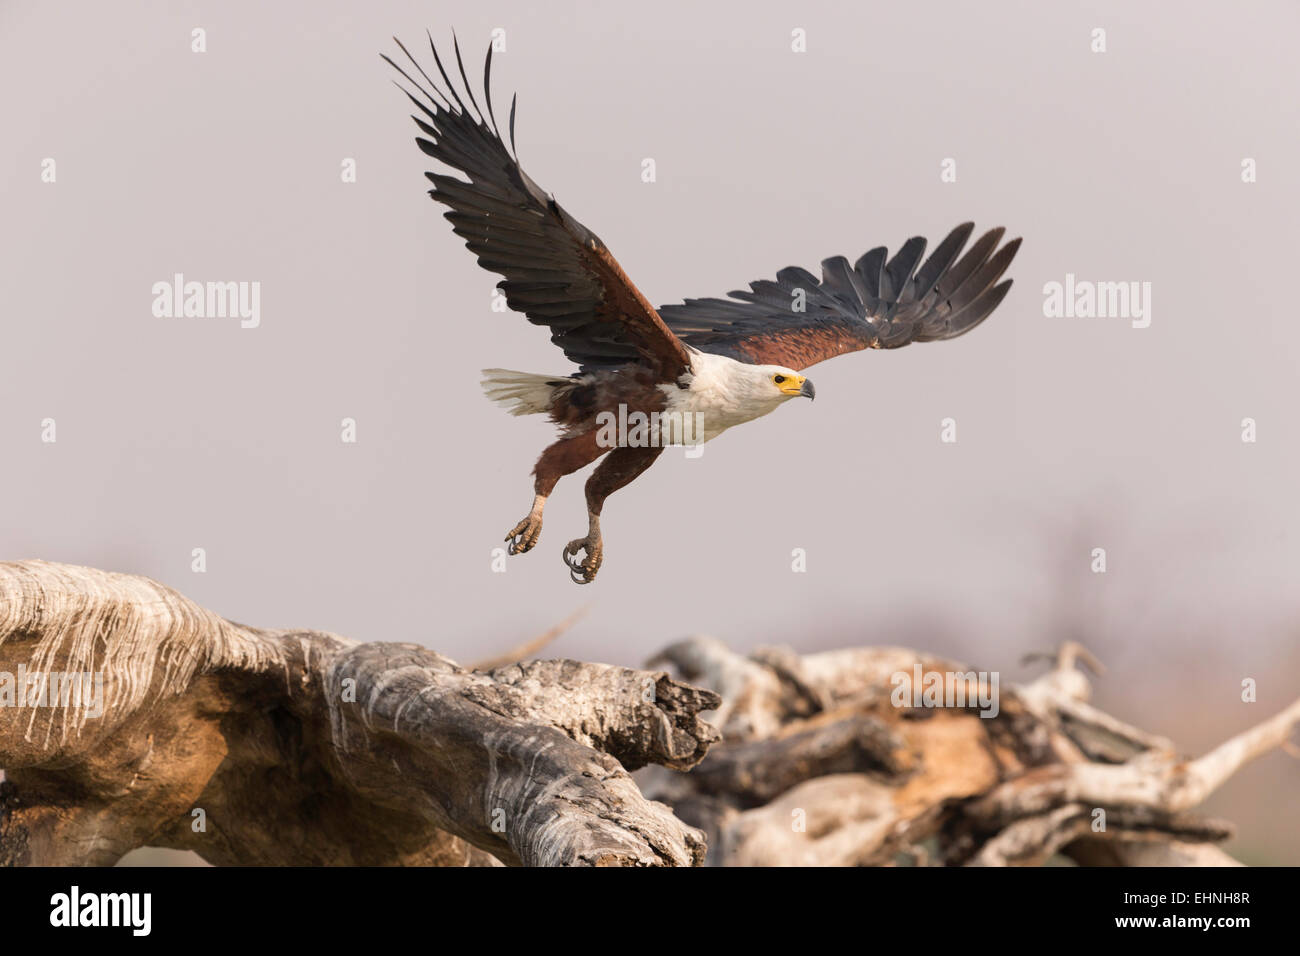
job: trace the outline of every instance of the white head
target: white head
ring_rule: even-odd
[[[740,364],[739,369],[740,373],[732,386],[745,403],[763,407],[767,412],[794,397],[815,398],[815,390],[811,381],[794,370],[778,365],[748,365]]]
[[[661,386],[668,398],[668,410],[696,413],[704,416],[703,427],[709,438],[733,426],[767,415],[789,399],[797,397],[813,398],[815,394],[812,382],[792,369],[778,365],[758,365],[741,362],[720,354],[692,351],[692,372],[681,381],[687,387]]]

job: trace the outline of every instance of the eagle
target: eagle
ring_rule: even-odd
[[[923,261],[926,239],[908,239],[892,257],[885,247],[872,248],[851,264],[843,255],[822,260],[820,276],[793,266],[722,298],[689,299],[655,309],[634,284],[603,242],[533,181],[520,166],[514,136],[517,96],[512,98],[508,118],[509,148],[500,131],[491,98],[491,45],[483,68],[483,106],[476,100],[455,37],[452,42],[461,89],[453,82],[430,35],[429,44],[441,83],[434,80],[399,40],[393,39],[416,75],[381,53],[413,89],[397,84],[416,107],[417,145],[427,156],[464,177],[428,171],[432,199],[450,208],[443,214],[484,268],[503,277],[497,286],[509,308],[550,329],[552,341],[578,369],[565,375],[486,369],[482,383],[488,397],[516,415],[543,414],[559,427],[559,438],[543,450],[534,468],[531,510],[504,536],[511,556],[528,552],[540,539],[545,503],[562,477],[602,459],[585,485],[589,533],[566,544],[562,553],[574,583],[591,583],[603,563],[601,516],[605,499],[649,469],[668,445],[698,445],[798,398],[815,398],[813,382],[801,373],[810,366],[845,353],[954,338],[977,326],[1001,303],[1012,283],[1001,279],[1019,248],[1020,238],[1002,244],[1004,228],[991,228],[966,249],[975,227],[969,222],[954,228]]]

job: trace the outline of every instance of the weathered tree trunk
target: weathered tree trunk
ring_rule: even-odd
[[[0,706],[0,864],[110,864],[135,847],[149,845],[192,850],[216,864],[494,864],[692,865],[706,852],[702,835],[641,794],[627,772],[652,761],[684,770],[699,761],[718,734],[697,715],[719,704],[716,695],[673,681],[666,674],[566,661],[530,662],[475,673],[415,644],[354,644],[320,632],[260,630],[230,623],[148,579],[41,562],[0,564],[0,673],[102,675],[102,714],[77,697],[57,706]]]
[[[469,670],[415,644],[356,643],[322,632],[261,630],[228,622],[149,579],[31,560],[0,568],[0,864],[110,864],[141,845],[189,849],[215,864],[691,865],[710,864],[1037,864],[1058,853],[1087,865],[1225,865],[1234,862],[1213,846],[1231,827],[1188,814],[1246,761],[1284,742],[1300,718],[1300,702],[1197,760],[1180,759],[1169,744],[1088,706],[1088,681],[1074,666],[1081,649],[1066,644],[1052,672],[1025,687],[999,686],[989,708],[975,698],[994,685],[958,665],[902,648],[865,648],[801,656],[787,649],[764,649],[745,658],[704,637],[673,644],[660,657],[704,690],[656,672],[569,661],[531,661]],[[972,698],[940,705],[896,697],[900,675],[936,675],[941,699],[962,688]],[[43,700],[32,695],[48,678],[84,674],[88,683]],[[713,710],[727,740],[700,718]]]
[[[956,689],[989,688],[993,675],[979,675],[962,665],[899,648],[864,648],[800,656],[787,649],[763,649],[743,658],[713,639],[696,638],[669,646],[657,660],[671,661],[685,678],[716,689],[725,702],[716,717],[725,737],[695,770],[682,776],[642,771],[646,794],[671,804],[680,817],[708,833],[712,865],[1036,865],[1058,854],[1084,865],[1236,865],[1212,843],[1232,835],[1231,825],[1188,814],[1246,762],[1284,743],[1300,720],[1300,701],[1196,760],[1180,758],[1169,742],[1132,727],[1086,704],[1090,684],[1074,663],[1087,653],[1073,643],[1063,646],[1053,670],[1028,686],[998,686],[995,716],[982,716],[978,701],[962,706]],[[918,673],[935,676],[933,687],[958,703],[928,707],[903,691]]]

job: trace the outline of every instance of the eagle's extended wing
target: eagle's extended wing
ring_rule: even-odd
[[[663,306],[658,311],[668,325],[687,345],[754,364],[776,364],[799,370],[835,356],[867,348],[894,348],[913,342],[951,338],[972,329],[996,308],[1012,284],[1010,280],[997,284],[1020,246],[1018,238],[997,249],[1004,232],[1001,226],[986,233],[958,260],[974,228],[970,222],[953,229],[918,270],[927,242],[918,236],[907,241],[891,260],[884,246],[868,251],[852,267],[842,255],[822,261],[822,280],[802,268],[790,267],[779,271],[775,281],[763,280],[750,283],[751,291],[734,291],[728,299],[687,299],[684,304]]]
[[[673,381],[691,366],[686,349],[632,283],[600,239],[573,218],[526,175],[513,154],[515,105],[512,99],[509,121],[511,149],[507,150],[496,123],[490,96],[491,47],[484,68],[486,119],[475,100],[456,44],[457,65],[472,111],[465,106],[429,40],[445,89],[430,78],[398,40],[399,46],[428,86],[428,90],[387,56],[383,58],[422,93],[422,99],[403,89],[425,117],[412,116],[424,135],[416,140],[423,152],[467,176],[469,182],[447,174],[425,173],[434,186],[429,195],[450,207],[447,218],[483,267],[505,277],[499,284],[511,309],[524,313],[532,323],[550,326],[553,342],[583,368],[644,360],[666,381]]]

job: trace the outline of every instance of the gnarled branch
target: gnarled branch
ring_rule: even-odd
[[[192,850],[214,863],[691,865],[704,858],[704,836],[640,793],[628,771],[652,762],[683,769],[698,763],[719,734],[697,715],[720,704],[716,695],[653,672],[563,660],[510,664],[486,673],[465,669],[425,648],[407,644],[359,644],[322,632],[257,630],[227,621],[160,584],[140,577],[35,561],[0,565],[0,696],[22,693],[0,707],[0,863],[107,864],[142,844]],[[87,677],[62,699],[75,675]]]
[[[1193,761],[1178,757],[1169,741],[1136,728],[1086,703],[1090,684],[1075,662],[1101,669],[1082,647],[1064,643],[1054,668],[1030,685],[997,687],[996,706],[984,710],[948,693],[990,683],[958,664],[899,648],[861,648],[800,656],[791,650],[763,648],[744,658],[709,637],[671,644],[660,656],[692,679],[723,690],[725,740],[687,777],[645,773],[644,788],[710,835],[711,865],[877,865],[904,862],[925,864],[1038,865],[1057,854],[1091,865],[1226,865],[1236,862],[1210,844],[1232,835],[1231,825],[1188,815],[1247,761],[1284,745],[1300,720],[1300,701]],[[911,695],[894,693],[918,674],[933,675],[940,704],[917,707]]]

